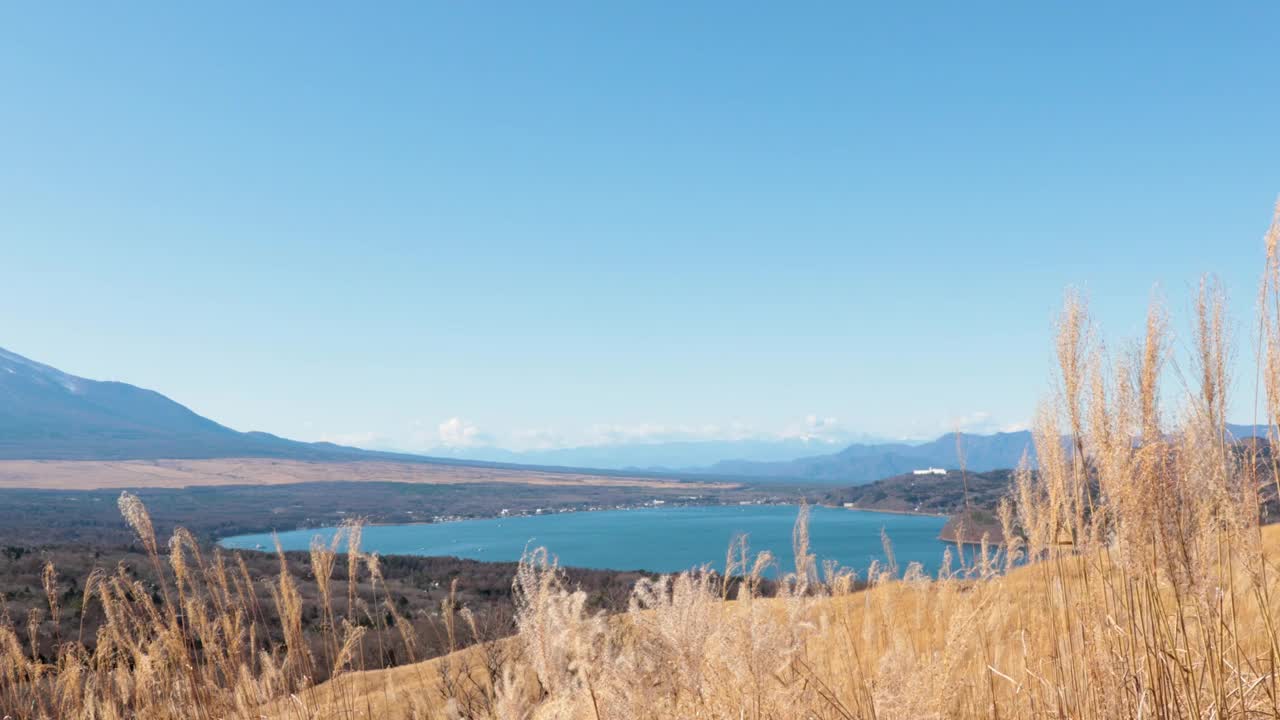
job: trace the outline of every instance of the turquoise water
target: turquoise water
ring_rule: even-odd
[[[490,561],[517,561],[526,547],[544,546],[566,566],[606,569],[674,572],[710,563],[721,569],[729,542],[738,534],[747,534],[752,552],[767,549],[776,555],[784,571],[792,569],[791,532],[799,509],[795,506],[762,505],[665,508],[566,513],[428,524],[368,526],[364,529],[362,549],[383,554],[450,556]],[[874,560],[885,561],[881,541],[881,529],[889,534],[898,565],[903,568],[911,561],[920,561],[931,574],[937,570],[946,545],[936,539],[946,518],[903,515],[813,507],[810,521],[811,550],[820,560],[835,559],[841,566],[863,570]],[[335,528],[282,532],[279,539],[286,550],[306,550],[315,535],[330,540]],[[228,537],[221,542],[224,547],[243,549],[272,549],[274,541],[269,533]]]

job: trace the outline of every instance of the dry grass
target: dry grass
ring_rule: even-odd
[[[516,577],[519,634],[422,663],[372,673],[349,667],[366,628],[400,624],[394,606],[380,612],[376,558],[359,553],[357,528],[348,534],[350,568],[364,563],[375,596],[354,603],[365,614],[338,618],[328,604],[339,546],[316,544],[311,561],[325,599],[326,644],[314,653],[297,632],[298,596],[287,571],[270,581],[281,627],[264,627],[245,587],[252,579],[221,555],[208,561],[181,531],[162,549],[141,506],[125,495],[120,506],[167,580],[150,589],[117,574],[98,573],[86,587],[110,616],[92,655],[70,640],[52,661],[34,652],[41,617],[12,619],[0,629],[0,706],[17,718],[461,718],[630,720],[640,718],[1280,718],[1279,530],[1260,527],[1261,490],[1280,485],[1280,466],[1261,472],[1255,445],[1233,448],[1225,434],[1228,338],[1222,293],[1208,281],[1196,298],[1197,315],[1185,366],[1178,364],[1166,314],[1157,302],[1149,311],[1146,338],[1118,354],[1104,346],[1083,302],[1070,294],[1058,330],[1059,379],[1036,417],[1038,472],[1023,468],[1000,514],[1006,545],[948,559],[938,577],[925,577],[918,567],[875,566],[863,575],[872,589],[855,594],[853,574],[819,562],[808,549],[807,512],[800,513],[793,538],[796,560],[771,599],[758,596],[760,577],[773,558],[749,553],[744,540],[729,548],[724,575],[702,569],[636,584],[628,612],[609,618],[586,611],[585,598],[541,550],[526,556]],[[1280,215],[1269,233],[1258,330],[1260,381],[1270,424],[1280,418]],[[450,638],[484,630],[450,598],[442,609]],[[1170,374],[1180,381],[1182,403],[1166,408],[1161,393]],[[57,613],[57,587],[50,587],[50,613]],[[401,637],[412,658],[413,637]]]
[[[598,702],[608,704],[599,716],[650,718],[701,717],[811,717],[824,718],[1009,717],[1189,717],[1187,711],[1158,712],[1149,704],[1140,714],[1136,707],[1104,706],[1092,715],[1071,708],[1066,693],[1060,708],[1057,688],[1047,684],[1053,668],[1037,671],[1036,663],[1048,665],[1054,652],[1072,650],[1053,636],[1052,628],[1073,605],[1056,609],[1044,602],[1044,580],[1037,568],[1020,568],[990,584],[925,580],[886,582],[864,594],[827,596],[813,601],[800,619],[794,618],[785,601],[755,600],[754,613],[734,603],[694,603],[664,619],[652,613],[650,623],[672,622],[666,641],[694,651],[691,662],[673,664],[671,673],[697,672],[686,684],[700,683],[704,688],[694,707],[671,707],[669,691],[681,684],[670,677],[662,684],[670,690],[638,703],[619,704],[606,684],[597,689]],[[331,711],[334,693],[352,696],[359,710],[353,717],[386,718],[449,717],[422,700],[439,698],[438,659],[412,666],[350,675],[289,701],[307,717],[347,717]],[[773,631],[794,623],[806,624],[804,642],[794,649],[787,640],[765,633],[758,640],[766,646],[794,650],[795,656],[770,658],[768,666],[794,664],[799,673],[761,679],[768,696],[789,701],[789,707],[756,707],[753,686],[730,670],[742,658],[725,641],[749,632],[757,621]],[[526,707],[546,707],[535,674],[522,665],[528,696],[520,699]],[[634,617],[613,617],[610,630],[619,637],[644,637],[629,626]],[[1280,558],[1280,526],[1263,531],[1267,556]],[[1001,698],[999,713],[982,702],[992,690],[977,686],[974,681],[995,683],[994,695]],[[455,654],[452,663],[478,665],[475,647]],[[1020,682],[1006,673],[1036,657]],[[1067,583],[1082,583],[1084,578],[1074,568],[1065,568]],[[656,660],[665,654],[642,642],[643,653]],[[576,714],[593,719],[596,711],[581,702]],[[710,637],[684,635],[687,627],[701,627]],[[701,625],[681,625],[699,614],[691,608],[702,608]],[[1253,637],[1254,652],[1265,652],[1265,640]],[[1265,704],[1254,716],[1271,717],[1274,710]],[[289,716],[275,707],[267,712],[272,718]],[[785,685],[800,682],[799,698]],[[1106,687],[1096,690],[1094,702],[1102,702]],[[642,633],[660,632],[646,624]],[[1246,621],[1264,624],[1258,615]],[[612,680],[629,683],[626,675]]]
[[[550,472],[421,463],[374,462],[315,462],[253,458],[234,459],[94,461],[56,460],[0,460],[0,488],[36,488],[70,490],[164,488],[234,485],[273,485],[314,482],[386,482],[434,484],[503,483],[555,486],[597,486],[601,487],[671,489],[694,491],[733,489],[737,484],[706,482],[686,482],[639,477],[594,475],[570,472]]]

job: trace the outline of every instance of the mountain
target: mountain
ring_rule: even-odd
[[[517,453],[485,459],[431,456],[360,449],[324,442],[310,443],[291,440],[262,432],[239,432],[201,416],[158,392],[120,382],[98,381],[72,375],[0,348],[0,460],[180,460],[233,458],[264,458],[319,462],[370,460],[529,471],[587,473],[592,475],[673,477],[671,473],[592,468],[585,463],[590,457],[527,456]]]
[[[72,375],[0,348],[0,459],[185,459],[235,457],[259,457],[322,461],[392,458],[422,461],[418,458],[368,452],[327,443],[303,443],[260,432],[238,432],[201,416],[161,394],[125,383],[97,381]]]
[[[782,462],[721,461],[703,469],[707,473],[730,476],[783,479],[836,484],[862,484],[928,467],[960,468],[956,433],[949,433],[931,442],[915,445],[900,443],[874,444],[854,444],[836,453],[808,457]],[[958,434],[966,468],[976,473],[1016,467],[1025,453],[1034,453],[1030,431],[1022,431],[990,435]]]
[[[525,464],[601,468],[621,470],[667,470],[707,466],[729,458],[757,462],[777,462],[836,451],[845,446],[843,442],[814,438],[796,438],[774,439],[749,438],[738,440],[700,440],[622,443],[550,449],[515,451],[495,447],[435,448],[427,452],[433,456]]]
[[[746,460],[725,460],[696,471],[727,476],[857,485],[909,473],[913,470],[932,466],[954,471],[960,468],[956,433],[948,433],[931,442],[919,444],[889,443],[854,444],[836,453],[805,457],[783,462],[757,462]],[[989,435],[960,433],[961,446],[967,470],[978,473],[1018,467],[1025,452],[1033,467],[1035,462],[1033,441],[1029,430]],[[1227,433],[1231,439],[1267,438],[1267,425],[1227,424]]]

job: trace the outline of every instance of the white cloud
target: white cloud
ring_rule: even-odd
[[[551,429],[528,429],[515,431],[504,437],[508,442],[503,444],[514,449],[549,449],[587,446],[628,445],[675,442],[769,440],[800,440],[833,443],[846,441],[854,436],[833,417],[812,414],[797,422],[793,422],[778,429],[763,429],[738,421],[723,423],[689,424],[640,423],[597,423],[575,433],[566,433]]]
[[[459,417],[453,417],[439,424],[437,430],[438,438],[441,444],[447,447],[470,447],[482,444],[484,438],[477,426]]]
[[[861,433],[850,429],[833,416],[812,413],[793,421],[763,427],[739,421],[697,424],[671,424],[652,422],[622,423],[599,423],[575,430],[552,427],[512,429],[496,433],[482,431],[478,425],[460,416],[451,417],[441,422],[416,419],[394,432],[370,431],[323,433],[318,439],[339,444],[371,449],[422,452],[499,448],[516,451],[546,450],[617,445],[637,445],[676,442],[798,441],[829,446],[844,445],[853,442],[886,442],[890,439],[880,435]],[[985,434],[1023,430],[1026,424],[999,422],[987,411],[976,411],[935,424],[922,422],[917,432],[892,439],[909,441],[930,440],[959,429],[967,433]]]

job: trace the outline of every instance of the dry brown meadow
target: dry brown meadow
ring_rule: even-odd
[[[253,458],[232,459],[86,461],[66,460],[0,460],[0,488],[36,488],[66,490],[157,488],[239,485],[272,485],[315,482],[390,482],[431,484],[510,483],[553,486],[590,485],[600,487],[700,490],[735,488],[735,484],[679,481],[639,477],[609,476],[570,472],[552,472],[437,464],[376,461],[342,462],[315,462]]]

